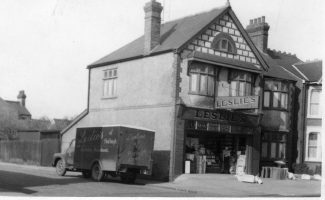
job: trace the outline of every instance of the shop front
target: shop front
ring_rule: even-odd
[[[231,174],[243,172],[250,174],[254,173],[255,169],[253,168],[258,168],[255,163],[259,163],[259,161],[253,163],[254,157],[254,146],[259,146],[259,144],[255,144],[254,136],[259,136],[260,132],[258,128],[259,116],[255,114],[246,114],[241,112],[221,109],[210,110],[206,109],[185,107],[181,118],[184,120],[184,164],[184,173],[222,173]]]

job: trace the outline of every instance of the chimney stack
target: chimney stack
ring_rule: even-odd
[[[20,90],[22,91],[19,91],[19,93],[17,97],[17,98],[19,101],[21,106],[25,107],[26,99],[27,95],[26,97],[24,90]]]
[[[268,32],[270,28],[270,27],[265,21],[265,16],[262,16],[262,17],[250,20],[250,24],[246,27],[246,30],[251,38],[256,47],[263,51],[265,53],[268,47]]]
[[[150,53],[152,49],[158,45],[159,45],[160,41],[160,37],[161,19],[161,13],[163,9],[163,8],[160,3],[155,1],[156,0],[151,0],[150,2],[146,3],[144,7],[145,15],[145,20],[144,41],[144,52],[146,55]]]

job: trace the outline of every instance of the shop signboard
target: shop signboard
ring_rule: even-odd
[[[232,97],[216,97],[215,102],[215,109],[256,109],[258,108],[259,96],[234,96]]]
[[[237,125],[242,126],[256,127],[258,125],[259,115],[253,114],[245,114],[245,113],[226,110],[210,110],[206,109],[190,108],[188,107],[183,110],[182,115],[182,119],[188,120],[203,121],[207,121],[210,123],[233,124]]]

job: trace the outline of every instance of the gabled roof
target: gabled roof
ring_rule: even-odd
[[[207,25],[217,17],[223,13],[228,10],[229,7],[222,7],[211,10],[211,11],[189,16],[162,24],[161,29],[161,36],[160,43],[157,47],[152,50],[151,54],[157,54],[174,50],[179,48],[185,43],[189,40]],[[117,50],[93,63],[89,67],[101,66],[130,59],[139,58],[144,56],[144,36],[142,36],[137,39]]]
[[[289,53],[286,53],[274,50],[267,49],[267,53],[269,57],[270,57],[279,65],[284,68],[288,71],[296,76],[298,77],[296,78],[304,79],[304,77],[295,69],[293,65],[297,63],[302,62],[299,58],[296,57],[296,55],[293,55]]]
[[[160,44],[152,50],[149,56],[173,51],[178,50],[182,50],[187,43],[196,37],[213,23],[220,17],[221,17],[228,12],[238,26],[239,31],[243,34],[243,36],[248,44],[252,49],[259,61],[261,61],[262,68],[268,68],[263,58],[259,53],[257,49],[244,29],[229,5],[214,9],[208,12],[205,12],[175,20],[166,23],[161,25],[161,33]],[[89,68],[98,67],[116,63],[140,58],[145,57],[144,52],[144,36],[139,37],[139,38],[95,62],[87,67]]]
[[[282,59],[275,59],[271,57],[268,53],[269,52],[265,53],[261,51],[260,52],[264,59],[267,63],[269,67],[268,71],[264,72],[264,75],[270,77],[288,80],[295,81],[299,80],[298,79],[297,77],[291,74],[283,68],[280,66],[283,66],[278,63],[282,63],[288,65],[289,65],[290,62],[288,60]]]
[[[22,106],[19,102],[15,101],[9,101],[5,100],[6,104],[7,102],[7,106],[8,106],[14,111],[12,112],[16,112],[18,115],[19,116],[31,116],[30,112],[28,111],[26,107]]]
[[[315,82],[319,82],[322,78],[322,62],[321,60],[318,60],[314,61],[306,62],[302,63],[298,63],[294,65],[308,80],[306,81]]]

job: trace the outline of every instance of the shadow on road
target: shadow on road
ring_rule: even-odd
[[[53,178],[39,176],[26,174],[22,173],[12,172],[0,170],[0,196],[1,194],[1,189],[5,189],[7,193],[8,192],[20,192],[26,194],[32,194],[36,192],[27,188],[30,187],[41,186],[56,185],[65,185],[75,183],[90,182],[91,180],[84,179],[78,176],[63,177]]]
[[[7,192],[17,192],[27,194],[32,194],[38,192],[28,188],[33,187],[41,186],[58,185],[65,185],[79,183],[95,182],[91,178],[87,179],[82,177],[82,175],[76,174],[68,174],[63,177],[45,177],[41,175],[39,176],[30,174],[0,170],[0,197],[1,195],[1,191],[4,190]],[[138,179],[133,183],[128,184],[121,181],[119,177],[112,177],[108,176],[101,182],[106,183],[115,183],[120,184],[135,185],[144,186],[152,182],[150,180],[146,180]]]

